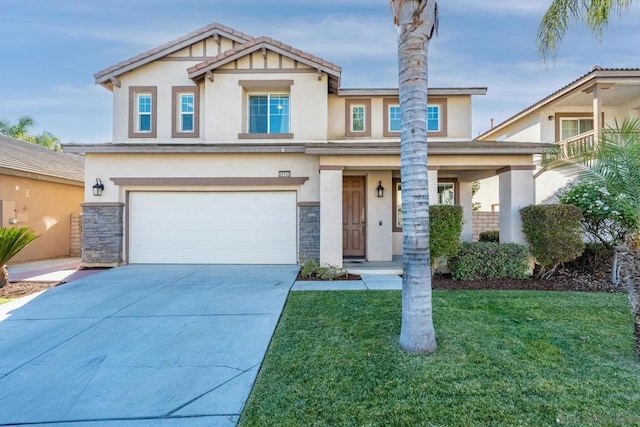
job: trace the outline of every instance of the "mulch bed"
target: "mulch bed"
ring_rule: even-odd
[[[0,289],[0,298],[4,298],[11,299],[18,298],[57,286],[61,283],[58,282],[11,282]]]

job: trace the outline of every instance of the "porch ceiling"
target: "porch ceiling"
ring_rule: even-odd
[[[638,105],[634,106],[633,108],[640,106],[640,79],[624,79],[626,80],[608,81],[604,84],[613,84],[612,86],[600,92],[603,106],[620,106],[636,100]],[[592,107],[593,99],[593,94],[582,89],[573,92],[558,100],[553,107]]]

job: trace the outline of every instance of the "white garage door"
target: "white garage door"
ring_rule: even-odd
[[[292,191],[275,192],[131,192],[129,200],[129,263],[199,263],[260,264],[296,264],[296,193]]]

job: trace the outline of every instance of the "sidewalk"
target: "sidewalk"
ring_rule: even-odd
[[[59,282],[70,282],[95,273],[102,270],[78,270],[81,266],[81,258],[60,258],[7,265],[10,281]]]
[[[291,290],[294,291],[326,291],[349,290],[402,290],[402,279],[399,275],[393,274],[384,274],[374,273],[372,274],[361,274],[361,280],[345,281],[335,280],[337,281],[296,281]]]

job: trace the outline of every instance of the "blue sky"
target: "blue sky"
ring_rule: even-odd
[[[22,115],[31,115],[37,122],[36,131],[47,130],[61,137],[63,143],[95,143],[111,141],[111,93],[94,84],[93,74],[118,62],[214,22],[223,24],[256,37],[266,35],[342,66],[342,88],[397,86],[396,34],[386,0],[282,0],[278,1],[238,0],[234,2],[205,0],[0,0],[0,119],[15,121]],[[640,67],[640,9],[636,6],[623,18],[614,17],[602,40],[592,37],[581,24],[575,26],[565,40],[555,64],[542,64],[537,59],[535,40],[538,23],[551,0],[491,0],[440,0],[440,32],[430,45],[429,58],[430,87],[487,86],[488,94],[474,99],[473,136],[487,129],[492,118],[498,123],[587,72],[595,65],[606,67]]]

